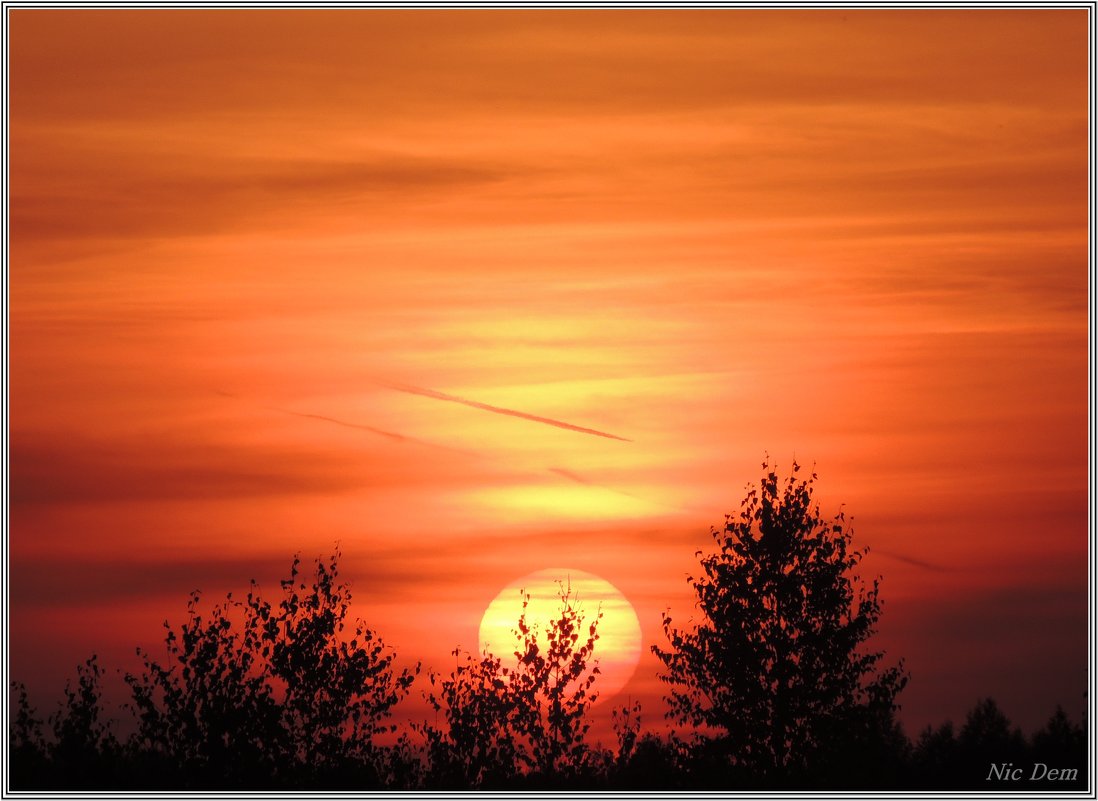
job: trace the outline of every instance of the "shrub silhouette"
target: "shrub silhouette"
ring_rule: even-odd
[[[64,699],[53,714],[43,721],[30,706],[25,686],[13,682],[15,711],[10,726],[11,784],[14,789],[76,790],[87,787],[114,788],[122,783],[121,768],[122,749],[102,711],[100,683],[103,671],[94,655],[77,666],[76,687],[69,681],[64,689]]]
[[[47,774],[46,769],[48,761],[46,740],[43,731],[43,720],[37,717],[35,710],[31,707],[25,685],[13,681],[12,688],[15,697],[12,706],[14,710],[10,725],[9,742],[11,784],[14,789],[20,790],[43,787],[43,779]]]
[[[631,751],[626,754],[620,752],[613,768],[613,772],[609,777],[609,786],[625,790],[682,790],[686,785],[687,778],[683,768],[684,764],[680,751],[682,743],[673,738],[661,738],[649,733],[640,735]],[[734,787],[731,783],[725,782],[725,790]]]
[[[631,701],[625,705],[615,708],[612,712],[613,727],[618,744],[617,757],[619,764],[627,762],[635,752],[641,732],[641,706],[639,701]]]
[[[683,744],[674,737],[663,739],[649,733],[642,733],[641,704],[634,701],[614,710],[612,714],[613,726],[618,745],[616,757],[608,769],[608,782],[610,786],[630,790],[681,789],[682,760],[679,752]]]
[[[113,786],[117,780],[114,774],[119,753],[119,745],[102,713],[101,704],[102,693],[100,688],[103,671],[94,655],[77,667],[77,682],[75,688],[68,684],[65,689],[65,699],[60,709],[49,720],[53,733],[53,742],[49,751],[53,763],[67,765],[66,771],[53,777],[56,787],[66,789],[89,785]]]
[[[561,585],[559,610],[540,640],[536,626],[527,622],[528,595],[523,593],[522,610],[514,632],[516,646],[513,664],[486,652],[477,658],[467,653],[447,679],[430,676],[431,685],[440,688],[428,694],[428,700],[445,721],[445,727],[423,726],[428,751],[430,784],[442,787],[568,787],[590,780],[599,758],[585,741],[590,725],[586,713],[597,697],[594,685],[600,669],[592,662],[601,610],[589,624],[578,608],[570,588]],[[453,652],[461,659],[460,649]]]
[[[799,481],[797,463],[783,485],[766,462],[760,487],[751,487],[737,515],[727,515],[724,528],[711,530],[718,550],[701,558],[702,576],[688,579],[696,593],[700,619],[688,629],[676,628],[668,611],[662,622],[669,648],[652,647],[666,671],[660,678],[669,685],[669,717],[704,734],[693,739],[695,769],[701,784],[709,772],[723,785],[732,774],[749,783],[766,786],[806,784],[828,764],[853,758],[866,743],[893,737],[895,697],[908,680],[900,665],[877,672],[883,653],[862,650],[880,615],[877,579],[866,589],[852,573],[863,553],[850,549],[852,534],[843,513],[825,521],[812,497],[815,474]],[[856,777],[858,768],[840,774]]]
[[[200,612],[200,594],[193,593],[188,604],[188,619],[176,633],[166,621],[167,667],[140,650],[145,669],[138,674],[126,674],[140,726],[134,739],[136,750],[171,769],[159,784],[202,787],[380,786],[387,753],[374,742],[377,734],[396,727],[384,725],[394,705],[406,695],[419,668],[396,671],[393,654],[374,633],[357,620],[347,634],[350,592],[338,579],[337,552],[327,564],[317,559],[313,579],[307,584],[299,572],[300,559],[294,558],[289,578],[282,581],[283,596],[275,607],[261,597],[254,582],[244,602],[233,602],[231,595],[204,617]]]

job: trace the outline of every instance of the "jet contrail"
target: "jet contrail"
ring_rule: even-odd
[[[702,511],[695,507],[687,507],[655,500],[593,481],[573,471],[558,467],[549,467],[545,469],[551,473],[578,484],[598,488],[616,494],[679,512],[693,512]]]
[[[938,572],[950,572],[949,568],[944,566],[885,550],[871,548],[870,552],[912,565],[929,571]]]
[[[469,451],[435,443],[363,424],[352,423],[327,416],[317,414],[297,412],[279,407],[268,406],[264,408],[284,414],[326,422],[344,427],[365,431],[401,443],[411,443],[450,452],[471,455]]]
[[[625,442],[633,442],[630,439],[598,430],[572,424],[567,422],[483,403],[416,386],[409,385],[384,383],[383,385],[394,390],[420,396],[456,403],[477,409],[527,420],[577,432]]]
[[[401,434],[362,424],[351,423],[330,417],[316,414],[297,412],[282,408],[269,406],[264,408],[292,416],[323,421],[350,428],[362,430],[400,442],[408,442],[409,438]]]
[[[592,486],[593,482],[578,474],[566,469],[557,467],[549,467],[548,471],[558,475],[579,484],[590,486]]]

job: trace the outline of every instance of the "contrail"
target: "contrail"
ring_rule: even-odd
[[[354,428],[360,431],[366,431],[396,442],[408,442],[441,451],[447,451],[451,453],[460,453],[468,456],[475,455],[472,451],[468,451],[461,448],[452,448],[448,445],[443,445],[414,437],[409,437],[400,433],[370,426],[363,425],[359,422],[349,422],[324,415],[314,415],[308,414],[303,411],[293,411],[275,406],[265,406],[264,408],[274,411],[280,411],[284,415],[291,415],[312,420],[321,420],[325,422],[346,428]]]
[[[549,467],[548,471],[572,481],[583,485],[592,486],[593,482],[578,474],[566,469],[557,467]]]
[[[289,409],[273,406],[262,406],[264,409],[296,417],[320,421],[343,427],[367,432],[400,443],[410,443],[446,451],[471,455],[471,452],[405,435],[365,424],[354,423],[324,415],[294,411]],[[211,388],[214,393],[226,398],[241,399],[239,395],[220,388]]]
[[[572,424],[567,422],[483,403],[416,386],[384,383],[383,385],[394,390],[420,396],[456,403],[477,409],[527,420],[581,433],[626,442],[633,442],[630,439],[606,432]]]
[[[922,569],[934,572],[951,572],[948,567],[892,552],[875,548],[871,548],[871,553],[873,553],[900,561]]]
[[[399,442],[408,442],[409,438],[401,434],[362,424],[353,423],[322,415],[298,412],[282,408],[269,406],[264,408],[297,417],[318,420],[349,428],[366,431]]]
[[[353,423],[323,415],[308,413],[298,412],[278,407],[267,406],[266,409],[297,417],[321,421],[348,428],[364,431],[387,438],[395,442],[410,443],[455,453],[471,455],[469,451],[451,447],[404,435],[364,424]]]
[[[558,467],[547,467],[546,471],[578,484],[598,488],[616,494],[679,512],[695,512],[700,510],[696,508],[686,507],[655,500],[593,481],[573,471]]]

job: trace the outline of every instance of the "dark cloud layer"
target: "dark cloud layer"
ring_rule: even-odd
[[[31,437],[19,431],[13,433],[10,452],[12,505],[50,505],[84,503],[120,503],[156,500],[197,500],[274,497],[340,491],[361,485],[361,471],[351,470],[352,464],[342,455],[280,447],[230,446],[197,438],[192,441],[156,437],[107,440],[83,438],[77,434],[64,439],[54,436]]]
[[[382,153],[367,162],[298,161],[212,158],[185,151],[178,154],[91,152],[76,158],[62,150],[53,161],[36,169],[16,168],[13,177],[11,231],[16,242],[73,237],[107,239],[219,232],[272,217],[283,218],[343,206],[375,203],[383,197],[387,206],[498,182],[510,174],[507,168]]]

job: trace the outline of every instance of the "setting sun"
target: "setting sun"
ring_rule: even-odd
[[[510,582],[487,607],[480,623],[479,636],[482,650],[500,657],[510,657],[516,646],[516,624],[522,612],[523,594],[530,596],[526,612],[527,624],[537,631],[539,643],[544,643],[545,632],[560,615],[562,592],[568,593],[584,620],[583,633],[601,612],[597,625],[597,639],[593,654],[601,673],[596,684],[600,701],[607,701],[623,688],[636,670],[641,648],[641,629],[635,610],[621,592],[606,580],[588,572],[565,568],[546,568]]]

